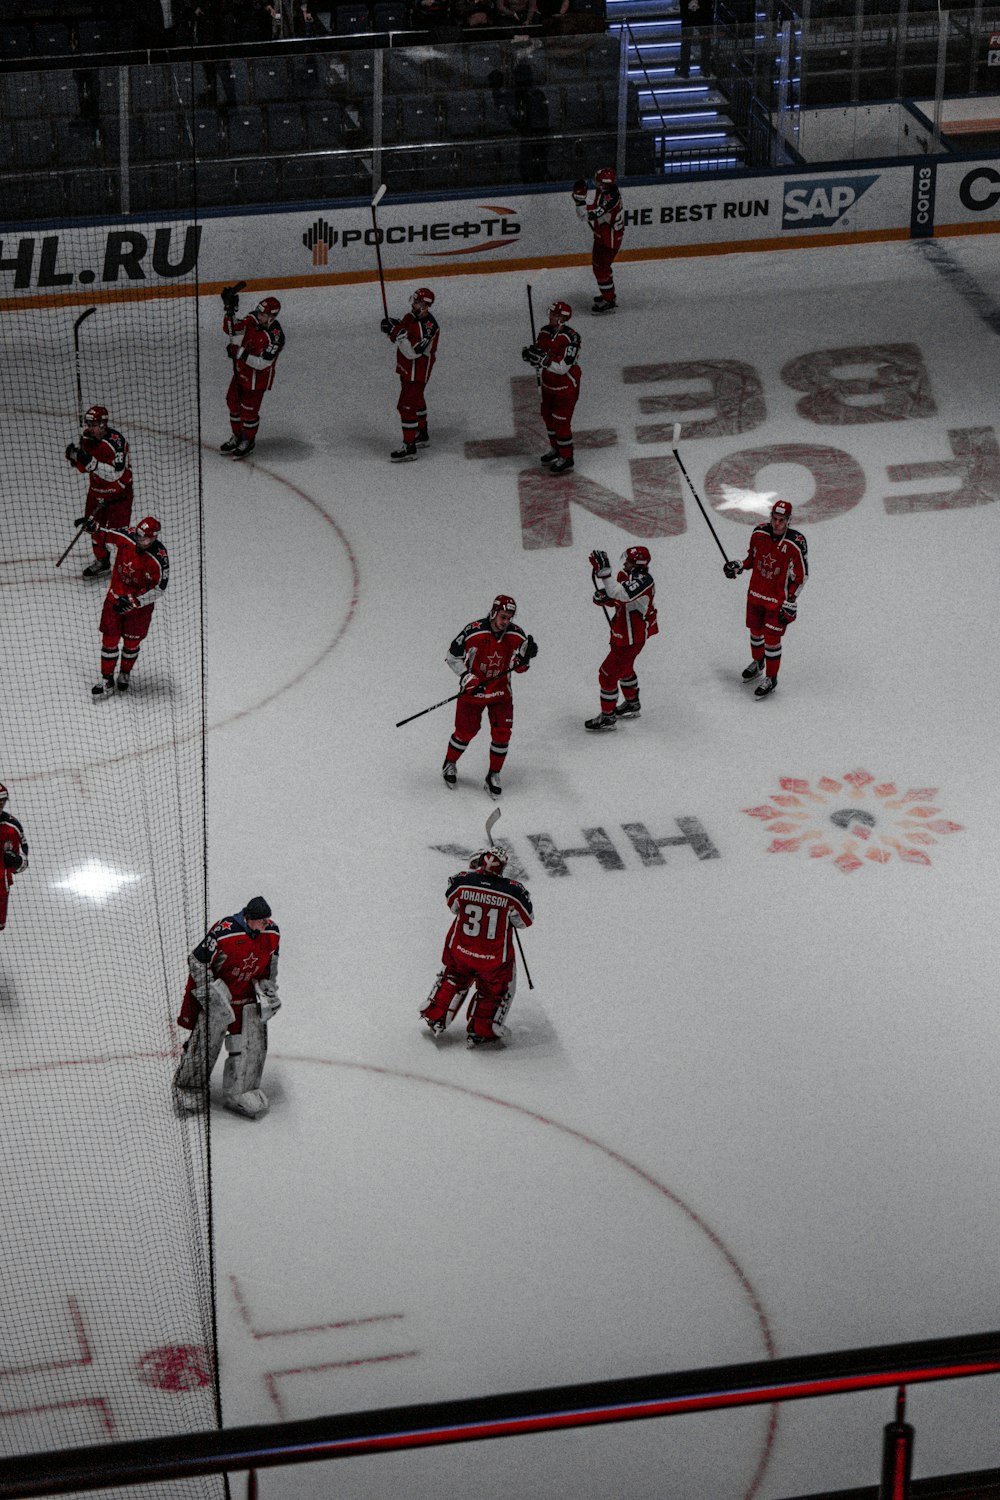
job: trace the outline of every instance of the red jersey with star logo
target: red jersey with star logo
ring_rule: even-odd
[[[272,960],[277,960],[280,938],[279,928],[270,918],[261,933],[247,927],[241,914],[235,914],[217,922],[194,951],[193,956],[198,962],[207,965],[213,976],[222,979],[229,988],[237,1020],[229,1030],[238,1030],[241,1020],[239,1012],[242,1004],[255,999],[254,980],[271,976]],[[193,1029],[197,1019],[198,1007],[193,997],[194,982],[189,976],[178,1024],[187,1029]]]
[[[147,549],[140,548],[136,543],[137,530],[126,528],[95,528],[92,536],[116,549],[108,596],[114,598],[129,596],[135,598],[140,608],[153,604],[160,593],[166,589],[169,581],[169,562],[166,547],[157,540]]]
[[[769,522],[756,526],[750,539],[747,555],[742,564],[744,570],[753,569],[748,590],[748,598],[767,609],[778,610],[785,601],[795,601],[808,577],[807,545],[804,535],[788,526],[781,537],[776,537]]]
[[[496,679],[491,685],[476,691],[477,700],[489,702],[510,694],[510,668],[519,673],[528,670],[528,664],[514,659],[527,639],[526,633],[516,624],[511,623],[499,638],[492,632],[489,617],[469,623],[456,637],[449,648],[448,663],[456,672],[471,671],[483,682]]]

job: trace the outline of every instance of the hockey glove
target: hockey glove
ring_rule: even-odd
[[[730,579],[734,579],[742,573],[743,567],[741,562],[734,559],[726,562],[724,566],[724,572],[726,577]]]
[[[13,871],[19,871],[24,863],[23,858],[18,852],[10,848],[5,847],[3,853],[3,862],[6,869]]]
[[[601,550],[593,550],[589,557],[589,561],[593,571],[598,577],[605,578],[610,576],[611,570],[608,554]]]
[[[537,369],[543,365],[545,357],[543,353],[536,345],[533,344],[522,349],[522,359]]]
[[[481,680],[474,672],[468,671],[462,674],[460,681],[460,691],[462,694],[475,692],[482,684]]]
[[[538,650],[537,645],[532,636],[528,635],[525,642],[521,648],[519,654],[523,662],[526,664],[533,660],[538,654]]]
[[[225,313],[230,317],[235,317],[238,311],[239,305],[239,297],[237,293],[230,288],[224,288],[221,293],[221,297],[223,304]]]
[[[79,455],[79,449],[75,443],[70,442],[65,449],[65,456],[68,462],[75,466]]]
[[[425,353],[430,343],[430,337],[425,337],[419,341],[413,346],[415,354],[419,356]]]
[[[125,594],[114,597],[113,605],[114,611],[120,614],[126,614],[138,608],[138,602],[133,595]]]
[[[601,216],[598,211],[593,209],[587,212],[587,219],[588,223],[592,228],[596,228],[600,224]]]
[[[793,601],[786,601],[779,610],[778,617],[781,623],[786,625],[793,622],[797,617],[797,604]]]
[[[391,335],[393,329],[395,325],[394,320],[388,317],[384,317],[380,322],[380,330],[387,335]]]
[[[582,179],[576,181],[572,190],[572,197],[575,204],[582,206],[586,201],[588,189],[586,181]]]

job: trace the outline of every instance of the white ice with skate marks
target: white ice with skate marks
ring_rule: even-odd
[[[636,426],[693,415],[638,403],[688,386],[625,383],[626,366],[739,359],[759,375],[765,412],[754,430],[680,442],[694,485],[731,454],[770,445],[822,444],[846,454],[864,473],[864,495],[852,509],[810,521],[811,483],[803,468],[774,464],[737,488],[784,493],[809,541],[812,576],[786,640],[779,691],[763,704],[743,685],[745,580],[725,581],[720,554],[689,495],[682,534],[650,538],[661,630],[638,660],[643,716],[602,737],[587,736],[608,627],[590,601],[589,549],[617,554],[637,535],[573,505],[570,546],[524,548],[517,478],[538,456],[466,460],[465,442],[512,432],[510,391],[528,335],[523,276],[433,279],[443,342],[428,392],[431,444],[415,464],[394,467],[397,384],[375,287],[281,294],[288,341],[249,464],[207,455],[210,721],[226,721],[209,743],[213,914],[264,890],[282,928],[282,1010],[271,1024],[270,1115],[256,1126],[218,1111],[215,1144],[225,1415],[233,1423],[762,1357],[766,1341],[733,1261],[756,1293],[780,1355],[986,1328],[995,1323],[992,1264],[1000,1207],[988,1192],[996,1155],[990,931],[1000,825],[994,772],[997,506],[893,514],[884,497],[954,486],[949,476],[899,483],[887,466],[949,459],[948,430],[994,427],[997,340],[908,244],[619,268],[616,318],[587,318],[593,283],[583,270],[533,275],[536,307],[567,297],[584,338],[578,427],[614,427],[617,444],[577,456],[577,473],[629,498],[629,460],[669,458],[670,443],[639,443]],[[451,638],[504,590],[540,654],[514,686],[515,719],[499,824],[529,882],[538,923],[523,935],[536,990],[519,983],[507,1049],[485,1056],[428,1037],[417,1015],[440,963],[446,877],[484,841],[486,730],[462,758],[454,794],[439,779],[452,713],[445,707],[395,731],[394,721],[456,690],[443,659]],[[263,1496],[539,1497],[744,1495],[750,1491],[767,1441],[767,1414],[748,1412],[262,1475]],[[793,777],[814,787],[864,768],[878,785],[935,790],[936,815],[963,826],[927,848],[930,865],[867,861],[849,874],[807,852],[767,853],[774,836],[748,814]],[[806,353],[885,343],[916,343],[931,381],[935,414],[847,427],[802,418],[781,369]],[[880,1430],[892,1403],[879,1396],[784,1409],[760,1495],[874,1483]],[[921,1473],[994,1463],[992,1388],[913,1392]],[[218,308],[204,305],[204,433],[226,434],[224,356],[212,365]],[[690,839],[643,860],[628,829],[676,839],[696,822],[719,857],[698,857]],[[750,512],[709,512],[730,557],[744,554]],[[567,856],[567,875],[548,874],[538,848],[581,849],[599,828],[604,856]],[[964,241],[953,252],[995,294],[988,248]],[[287,497],[291,483],[340,528],[336,547],[316,509]],[[390,312],[399,314],[413,288],[389,285]]]

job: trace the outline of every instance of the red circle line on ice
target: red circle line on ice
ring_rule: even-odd
[[[845,874],[861,869],[865,863],[885,865],[895,858],[905,863],[929,866],[932,862],[926,848],[937,844],[941,837],[963,830],[963,825],[938,816],[942,809],[934,804],[939,796],[938,787],[912,787],[902,791],[894,781],[879,782],[865,769],[857,769],[836,778],[823,776],[813,785],[807,779],[784,776],[779,778],[781,791],[770,796],[768,803],[742,809],[749,816],[760,819],[773,838],[766,853],[805,853],[813,859],[829,858]]]
[[[461,1084],[439,1079],[401,1069],[329,1058],[276,1053],[273,1058],[279,1061],[353,1070],[441,1089],[510,1111],[543,1126],[550,1128],[600,1154],[632,1175],[663,1198],[697,1229],[723,1261],[738,1285],[742,1296],[751,1309],[768,1359],[776,1358],[775,1343],[769,1320],[760,1296],[749,1277],[723,1239],[698,1212],[689,1206],[680,1196],[641,1166],[587,1133],[513,1101]],[[742,1500],[753,1500],[762,1484],[772,1456],[778,1423],[778,1407],[776,1403],[768,1409],[767,1426],[754,1474]]]

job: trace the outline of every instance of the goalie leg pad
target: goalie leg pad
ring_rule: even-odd
[[[446,1028],[451,1023],[465,999],[470,983],[460,976],[442,969],[437,976],[425,1006],[419,1014],[431,1025],[442,1020]]]
[[[504,1023],[513,1000],[516,987],[516,974],[512,973],[508,979],[498,984],[483,980],[478,981],[476,993],[469,1007],[467,1031],[469,1035],[490,1040],[507,1038],[508,1031]]]
[[[226,1035],[227,1056],[223,1076],[223,1102],[226,1107],[249,1118],[257,1118],[266,1113],[270,1102],[259,1087],[267,1054],[267,1028],[261,1017],[258,1005],[251,1003],[243,1006],[242,1029],[240,1033]]]
[[[219,1056],[227,1028],[233,1017],[232,1008],[219,1006],[210,998],[208,1017],[203,1009],[199,1010],[196,1022],[174,1077],[175,1095],[184,1108],[195,1110],[203,1108],[207,1080]],[[197,1102],[181,1097],[178,1091],[194,1092]]]

